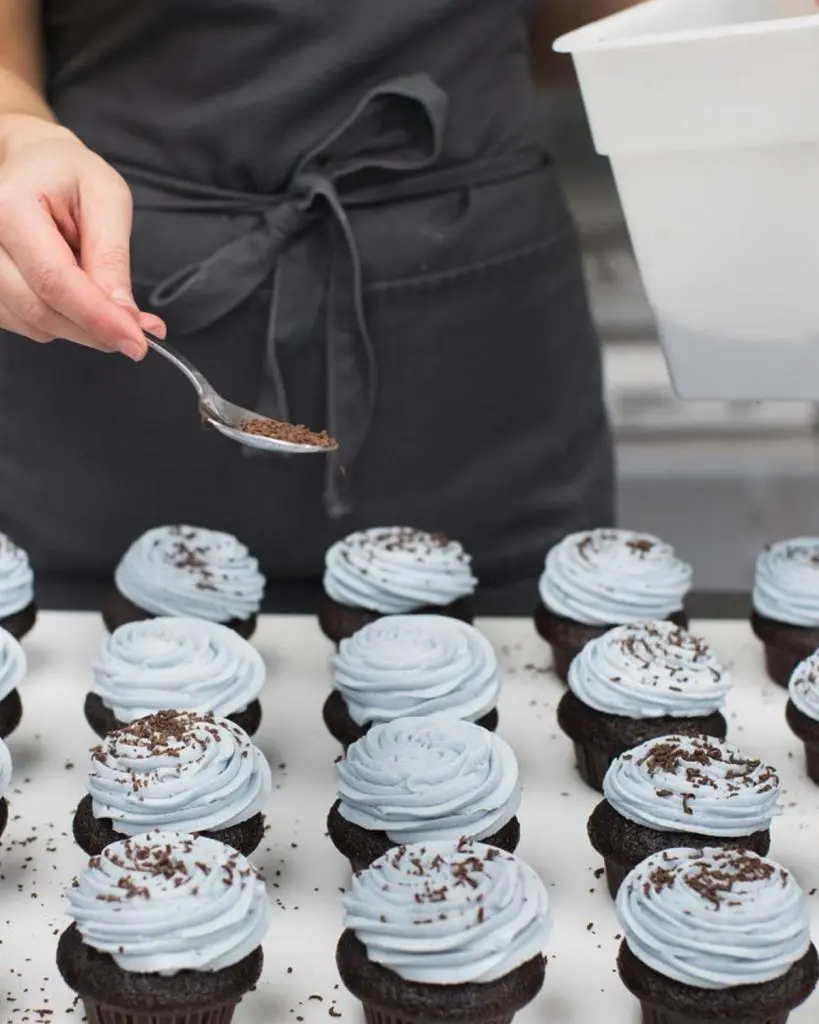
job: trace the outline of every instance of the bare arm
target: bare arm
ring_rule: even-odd
[[[43,96],[43,59],[41,39],[40,4],[34,0],[0,0],[0,141],[12,126],[19,127],[25,117],[52,122],[54,118]]]
[[[0,327],[41,342],[62,338],[107,351],[119,351],[139,360],[146,351],[141,328],[162,332],[162,322],[137,310],[131,292],[129,250],[132,199],[126,183],[114,169],[85,146],[75,134],[58,124],[46,101],[42,43],[41,0],[0,0]]]
[[[583,25],[636,5],[640,0],[541,0],[540,7],[532,22],[530,34],[534,76],[539,83],[545,85],[566,85],[573,81],[571,57],[557,55],[552,52],[552,43],[561,35]]]

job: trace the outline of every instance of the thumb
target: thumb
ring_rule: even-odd
[[[132,291],[130,267],[130,240],[133,204],[130,189],[113,169],[107,168],[97,177],[84,183],[80,195],[80,264],[97,285],[119,305],[132,308],[137,313]]]

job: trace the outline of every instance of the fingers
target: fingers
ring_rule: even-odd
[[[70,324],[70,331],[59,330],[56,335],[76,340],[85,339],[81,343],[108,350],[117,350],[135,359],[143,358],[146,347],[137,319],[132,312],[109,297],[77,263],[70,248],[57,227],[46,202],[35,196],[23,195],[17,199],[13,209],[0,202],[0,244],[19,271],[29,291],[40,302],[30,306],[38,322],[46,322],[40,306],[46,306],[62,324]],[[19,316],[18,310],[12,308],[11,313]]]
[[[144,313],[140,313],[138,319],[142,329],[156,336],[161,340],[165,338],[167,333],[167,329],[165,323],[158,317],[152,314]]]
[[[80,230],[81,266],[102,291],[120,305],[136,309],[132,292],[130,268],[130,239],[133,208],[131,192],[126,183],[113,172],[107,172],[98,179],[85,179],[81,193],[79,218]]]
[[[31,290],[7,252],[0,249],[0,323],[1,327],[40,342],[50,341],[58,337],[67,339],[89,347],[100,348],[105,351],[116,351],[111,347],[102,345],[96,340],[78,330],[76,325],[58,314]]]

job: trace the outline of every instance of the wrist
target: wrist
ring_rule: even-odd
[[[24,145],[49,139],[73,139],[80,141],[70,131],[57,123],[46,109],[41,113],[0,112],[0,162],[6,159],[16,150]]]

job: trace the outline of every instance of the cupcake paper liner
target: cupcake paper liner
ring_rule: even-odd
[[[574,743],[574,748],[578,772],[583,780],[592,788],[599,792],[603,792],[603,780],[614,755],[593,746],[588,746],[578,743]]]
[[[142,1012],[123,1009],[107,1005],[85,998],[83,1002],[87,1024],[229,1024],[233,1016],[238,1001],[234,1000],[207,1008],[185,1012],[173,1011],[167,1013],[157,1012]]]
[[[642,1024],[714,1024],[715,1018],[711,1017],[693,1016],[689,1013],[669,1010],[643,1003],[642,1008]],[[725,1024],[785,1024],[790,1015],[789,1010],[781,1013],[750,1017],[744,1014],[738,1017],[721,1016],[719,1020]]]
[[[369,1024],[440,1024],[444,1024],[449,1019],[444,1013],[439,1017],[414,1018],[403,1015],[396,1015],[395,1011],[390,1009],[381,1007],[375,1004],[364,1002],[363,1007],[365,1021]],[[476,1017],[471,1019],[469,1024],[510,1024],[516,1014],[497,1017],[480,1018]]]

